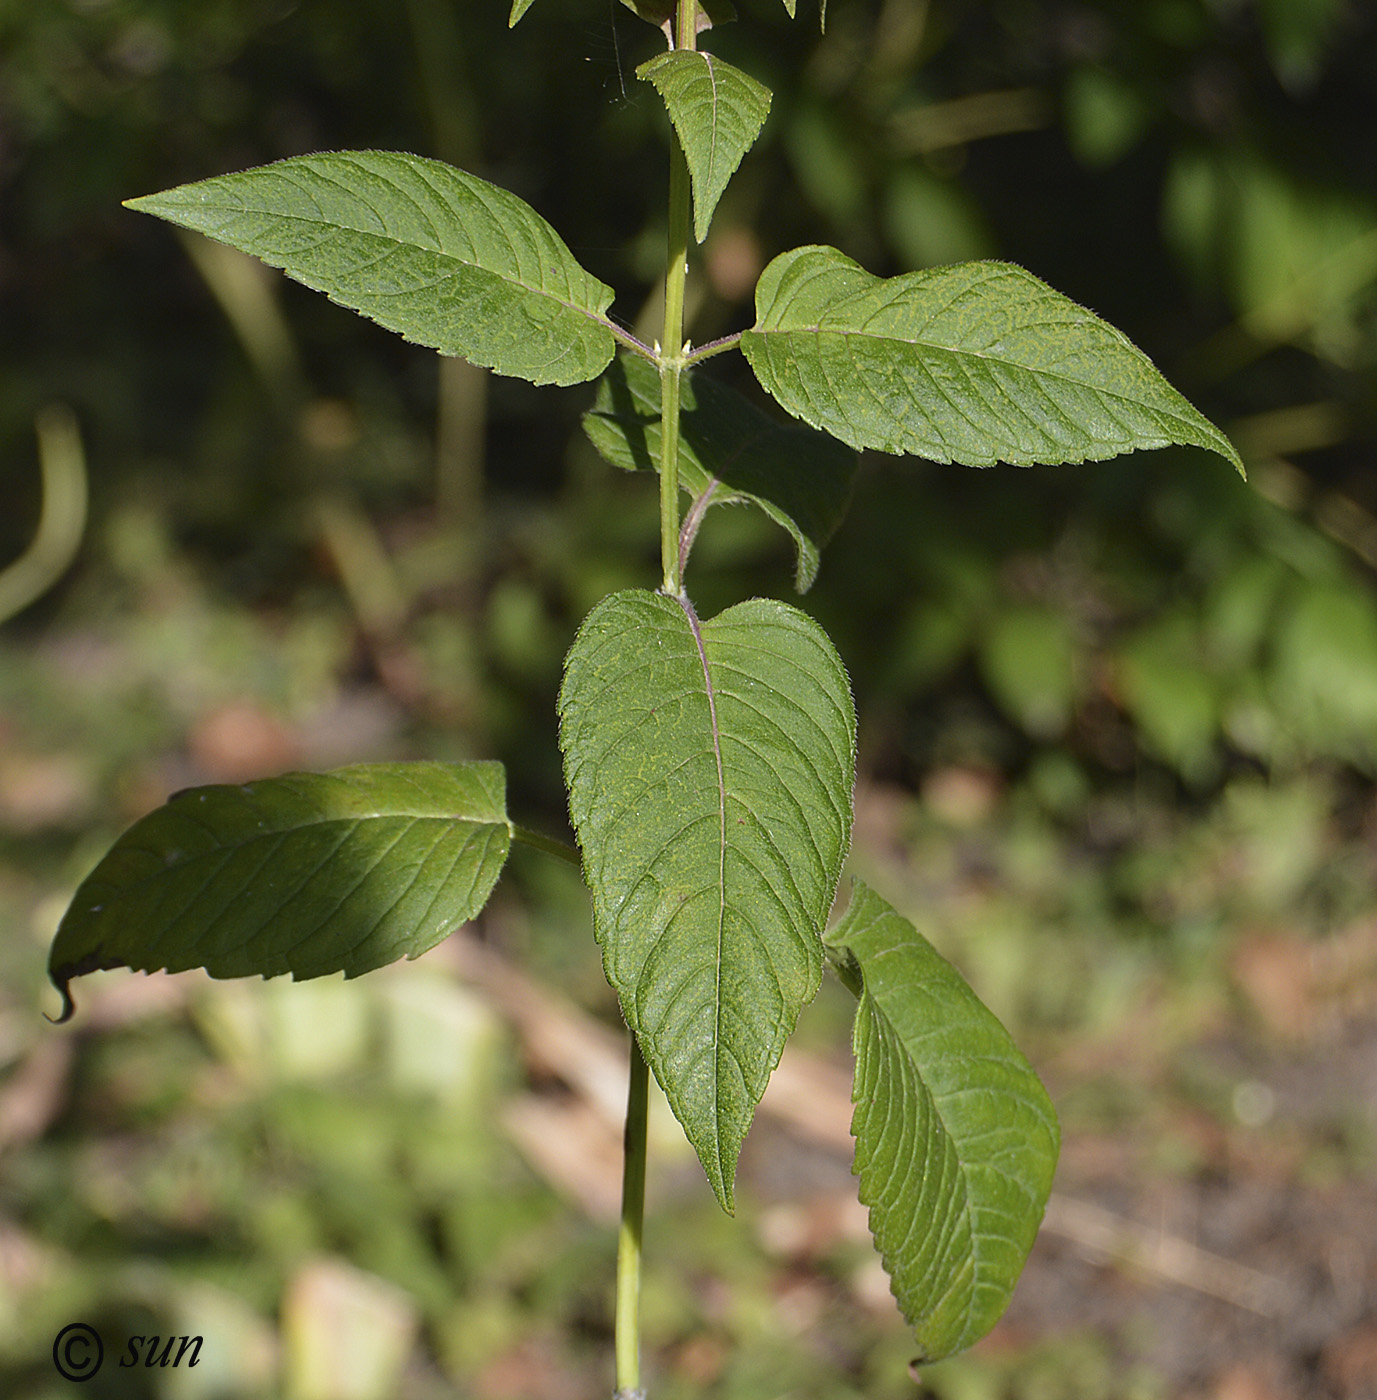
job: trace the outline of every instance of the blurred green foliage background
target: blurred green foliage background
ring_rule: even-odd
[[[634,71],[664,40],[614,0],[540,0],[510,34],[505,0],[0,0],[0,564],[0,689],[0,1392],[58,1397],[50,1338],[79,1316],[118,1336],[203,1332],[197,1369],[104,1370],[83,1393],[111,1397],[573,1397],[607,1390],[615,1129],[588,1106],[616,1012],[601,979],[577,879],[518,857],[479,933],[535,980],[516,989],[442,955],[353,984],[253,985],[109,975],[68,1032],[45,1025],[44,952],[66,898],[118,830],[180,786],[385,756],[501,757],[522,820],[565,830],[552,709],[562,655],[582,614],[610,588],[655,582],[654,491],[605,469],[578,432],[590,390],[538,390],[423,353],[234,255],[121,210],[120,199],[311,149],[403,148],[457,162],[531,201],[618,296],[618,315],[653,328],[664,221],[665,117]],[[1346,1218],[1373,1185],[1377,828],[1377,15],[1350,0],[833,0],[822,36],[809,0],[793,25],[777,0],[744,0],[710,46],[775,89],[772,118],[723,201],[690,288],[696,342],[745,326],[759,268],[797,242],[831,242],[881,275],[984,255],[1014,259],[1124,329],[1246,455],[1247,486],[1203,453],[1159,452],[1081,468],[975,471],[872,457],[806,606],[829,628],[854,678],[863,733],[855,862],[956,959],[1046,1072],[1068,1122],[1063,1190],[1128,1220],[1159,1209],[1200,1247],[1312,1281],[1286,1320],[1136,1256],[1136,1284],[1062,1203],[1007,1324],[985,1348],[924,1378],[943,1398],[1365,1394],[1377,1359],[1377,1264],[1336,1271],[1321,1196]],[[654,1396],[911,1395],[905,1339],[846,1199],[845,1144],[812,1142],[786,1114],[753,1134],[741,1220],[721,1219],[666,1124],[646,1303]],[[688,579],[701,610],[790,586],[789,540],[749,512],[714,513]],[[806,1051],[844,1068],[847,1006],[825,993],[801,1029]],[[542,1048],[530,1008],[555,985],[581,1009],[573,1040]],[[1237,1211],[1264,1183],[1283,1194],[1266,1232]]]

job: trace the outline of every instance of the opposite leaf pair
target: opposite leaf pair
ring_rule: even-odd
[[[599,933],[610,975],[725,1205],[736,1149],[798,1007],[816,988],[824,952],[859,999],[854,1037],[856,1169],[874,1233],[899,1302],[927,1359],[937,1359],[983,1336],[1004,1308],[1041,1219],[1057,1156],[1058,1127],[1044,1089],[996,1020],[905,919],[857,881],[848,913],[822,943],[816,933],[830,900],[851,811],[828,800],[806,760],[849,766],[851,729],[829,658],[803,692],[820,701],[821,720],[789,723],[809,737],[794,750],[766,716],[747,715],[750,679],[731,664],[750,641],[752,619],[735,609],[703,628],[724,700],[722,750],[732,790],[710,782],[688,793],[683,842],[664,843],[654,824],[658,810],[676,811],[684,782],[667,756],[702,762],[705,695],[669,599],[632,592],[605,600],[579,635],[563,702],[577,809],[585,809]],[[78,889],[51,949],[49,971],[71,1015],[70,980],[97,969],[182,970],[202,966],[213,976],[358,974],[424,952],[482,909],[521,830],[508,820],[501,764],[373,764],[186,791],[130,828]],[[633,618],[670,652],[653,709],[666,715],[631,752],[604,752],[625,725],[604,736],[588,724],[600,705],[621,706],[597,679],[585,702],[580,674],[608,675],[611,688],[630,682],[613,628]],[[769,659],[772,670],[831,647],[812,624],[781,604],[765,604]],[[642,761],[664,776],[647,790],[633,775]],[[722,884],[703,878],[717,853]],[[729,914],[717,907],[724,894],[739,902]],[[795,828],[788,812],[812,814]]]

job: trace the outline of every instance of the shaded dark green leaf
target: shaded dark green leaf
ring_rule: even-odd
[[[887,903],[856,879],[848,912],[825,941],[845,980],[859,996],[853,1041],[856,1058],[853,1122],[861,1201],[870,1207],[870,1225],[900,1307],[915,1332],[924,1360],[933,1361],[969,1346],[990,1330],[1004,1310],[1033,1243],[1049,1196],[1059,1149],[1059,1131],[1054,1110],[1042,1085],[1003,1027],[950,965]]]
[[[127,830],[78,889],[52,944],[48,969],[70,1015],[69,981],[87,972],[118,967],[175,972],[200,967],[216,977],[292,975],[304,979],[341,971],[350,977],[431,948],[482,908],[505,863],[512,833],[505,811],[505,775],[501,764],[420,762],[358,765],[320,774],[295,773],[242,785],[218,785],[183,791]]]
[[[848,507],[858,462],[857,455],[834,439],[801,426],[774,420],[733,390],[703,375],[682,376],[679,478],[686,492],[697,499],[711,488],[710,505],[752,502],[793,537],[797,550],[796,587],[803,593],[812,585],[818,570],[820,551],[836,531]],[[625,470],[659,470],[661,442],[661,381],[656,367],[638,356],[620,355],[599,383],[596,405],[583,418],[588,437],[610,463]]]

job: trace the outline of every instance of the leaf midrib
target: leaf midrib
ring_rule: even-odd
[[[955,1145],[959,1141],[949,1125],[939,1096],[932,1088],[917,1059],[892,1018],[871,992],[871,999],[876,1011],[883,1016],[901,1050],[931,1103],[933,1115],[947,1140]],[[982,1236],[976,1227],[975,1212],[972,1203],[977,1193],[973,1190],[969,1167],[958,1146],[955,1156],[963,1188],[961,1213],[965,1220],[972,1244],[972,1305],[980,1285],[982,1274],[980,1254],[976,1243]],[[871,968],[877,967],[887,958],[900,955],[903,950],[898,947],[875,955],[871,961]],[[954,1281],[942,1297],[948,1296],[955,1285]],[[976,1059],[998,1059],[990,1056],[975,1056]]]
[[[819,326],[756,328],[751,333],[764,337],[799,335],[833,336],[841,339],[858,338],[928,349],[959,359],[964,356],[979,359],[1015,371],[1072,385],[1140,407],[1151,407],[1151,411],[1184,423],[1190,420],[1165,410],[1150,406],[1124,392],[1076,378],[1059,370],[1037,368],[975,349],[948,346],[928,341],[859,330],[845,330]]]
[[[419,243],[408,242],[386,231],[360,228],[345,224],[267,209],[254,208],[242,203],[232,206],[203,201],[197,208],[212,212],[271,218],[286,223],[296,223],[308,228],[328,230],[334,233],[349,233],[389,243],[395,251],[414,250],[431,254],[454,264],[457,270],[449,276],[458,276],[458,269],[475,270],[525,292],[545,298],[560,306],[578,313],[613,334],[613,324],[607,316],[518,277],[498,271],[479,262],[468,260],[443,248],[429,248]],[[259,253],[253,255],[267,262],[281,255],[275,251],[269,256]],[[431,287],[438,286],[445,278],[426,284]],[[314,246],[319,247],[330,240],[325,239]]]
[[[719,1092],[722,1052],[722,1016],[723,998],[722,979],[725,914],[726,793],[723,765],[720,728],[717,714],[716,696],[700,621],[692,604],[684,594],[675,599],[684,612],[694,639],[703,673],[717,777],[718,812],[718,901],[714,974],[712,1112],[714,1122],[719,1119]],[[714,1135],[718,1172],[725,1189],[729,1190],[727,1165],[723,1158],[723,1143],[720,1131]]]

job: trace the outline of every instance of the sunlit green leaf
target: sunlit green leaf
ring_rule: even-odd
[[[595,378],[611,360],[616,344],[605,313],[613,292],[581,267],[552,227],[525,202],[496,186],[437,161],[404,154],[358,151],[302,156],[129,201],[126,205],[237,247],[411,341],[535,383],[571,384]]]
[[[689,167],[693,196],[695,236],[700,243],[705,239],[716,206],[731,177],[758,136],[770,109],[771,93],[763,85],[710,53],[675,49],[658,56],[637,68],[637,76],[652,83],[661,95],[677,133]]]
[[[1059,1151],[1059,1128],[1047,1093],[1004,1029],[955,970],[889,905],[857,879],[847,913],[825,941],[859,1000],[854,1031],[853,1131],[861,1200],[870,1208],[869,1222],[900,1308],[913,1327],[925,1361],[933,1361],[969,1346],[988,1332],[1005,1309],[1041,1222]]]
[[[705,376],[688,374],[682,377],[679,478],[684,490],[697,499],[712,485],[711,505],[752,502],[793,537],[797,551],[796,587],[806,592],[816,577],[821,549],[834,534],[848,507],[858,456],[834,439],[802,426],[772,419],[734,391]],[[586,432],[607,461],[625,470],[659,469],[661,416],[660,377],[656,367],[638,356],[622,355],[600,382],[595,407],[583,417]]]
[[[70,1012],[69,982],[86,972],[120,967],[176,972],[201,966],[214,977],[294,975],[299,980],[341,971],[350,977],[431,948],[482,908],[505,863],[510,841],[503,767],[495,762],[362,764],[321,774],[295,773],[242,785],[219,785],[183,791],[129,829],[79,887],[52,943],[48,969]]]
[[[513,0],[512,6],[509,18],[509,28],[514,27],[530,6],[533,0]]]
[[[805,614],[774,600],[752,599],[702,623],[687,602],[648,592],[625,590],[602,601],[586,619],[568,655],[559,705],[566,778],[606,972],[646,1056],[724,1208],[732,1209],[734,1171],[743,1137],[799,1011],[818,989],[822,957],[821,934],[850,837],[855,721],[847,676],[826,634]]]
[[[976,261],[879,280],[834,248],[811,246],[784,253],[766,268],[756,289],[757,323],[740,344],[761,383],[789,412],[853,445],[974,466],[1074,463],[1175,443],[1199,446],[1218,453],[1242,471],[1241,459],[1229,441],[1165,381],[1146,356],[1114,328],[1014,264]]]

